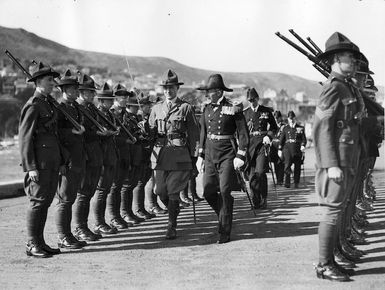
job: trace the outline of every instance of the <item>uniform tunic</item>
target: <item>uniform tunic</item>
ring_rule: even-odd
[[[151,158],[152,167],[155,171],[155,180],[156,184],[155,193],[164,198],[168,194],[171,199],[179,199],[179,193],[187,185],[192,168],[192,163],[191,156],[196,156],[197,152],[197,145],[199,141],[199,126],[195,116],[191,105],[177,98],[171,104],[170,109],[166,100],[155,105],[152,109],[149,119],[149,126],[154,131],[155,137],[155,142],[152,153]]]

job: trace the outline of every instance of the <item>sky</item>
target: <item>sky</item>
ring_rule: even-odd
[[[324,51],[326,39],[336,31],[341,32],[358,45],[369,60],[371,70],[375,72],[374,78],[377,84],[385,85],[385,0],[148,0],[0,0],[0,26],[24,29],[72,48],[133,56],[158,56],[167,57],[189,66],[223,72],[279,72],[297,75],[305,78],[319,81],[325,79],[311,65],[309,60],[273,34],[278,31],[295,41],[287,29],[293,29],[304,38],[310,36]]]

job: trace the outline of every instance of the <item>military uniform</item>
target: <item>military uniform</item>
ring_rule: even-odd
[[[149,119],[149,126],[154,131],[155,142],[151,157],[152,169],[154,169],[155,184],[155,193],[160,196],[163,203],[168,206],[169,216],[168,229],[165,237],[172,239],[176,237],[176,229],[177,217],[179,213],[179,193],[187,185],[192,168],[192,162],[191,157],[197,154],[197,145],[199,141],[199,127],[191,105],[183,101],[176,96],[173,100],[165,100],[153,106]],[[179,87],[180,83],[175,72],[169,70],[161,86]]]
[[[249,141],[249,137],[246,122],[241,107],[233,105],[229,100],[222,96],[217,103],[210,103],[204,107],[200,121],[200,142],[199,147],[200,157],[204,158],[203,194],[206,200],[218,216],[219,225],[218,230],[220,236],[218,242],[224,243],[229,241],[232,226],[233,208],[234,199],[231,195],[231,191],[237,184],[236,174],[233,163],[235,157],[245,160]],[[222,77],[219,75],[212,75],[209,79],[207,86],[199,89],[205,90],[216,89],[232,91],[224,86]],[[238,136],[238,146],[239,150],[237,153],[235,134]]]
[[[23,171],[27,173],[24,180],[24,190],[29,199],[26,218],[27,224],[27,236],[28,240],[26,254],[39,257],[48,257],[52,254],[46,246],[44,239],[44,229],[47,217],[48,209],[52,202],[57,188],[59,168],[65,161],[61,153],[59,141],[57,133],[57,116],[58,112],[48,99],[52,97],[36,89],[32,97],[26,102],[21,111],[19,127],[19,142],[21,158],[21,163]],[[56,77],[60,75],[40,62],[29,81],[35,81],[46,76],[52,76]],[[27,172],[38,171],[38,180],[33,181]]]
[[[290,188],[290,183],[291,167],[294,162],[294,183],[297,188],[300,180],[301,168],[303,154],[301,151],[301,146],[305,147],[307,142],[305,134],[304,127],[296,123],[293,127],[288,124],[283,128],[279,138],[279,144],[278,149],[283,151],[283,156],[284,165],[285,181],[285,186]]]
[[[277,185],[282,185],[284,180],[284,163],[282,159],[278,157],[278,152],[280,141],[280,137],[283,129],[286,125],[286,123],[282,122],[277,122],[278,128],[278,130],[272,140],[271,155],[272,162],[274,163],[274,169],[276,177],[277,183]]]
[[[256,109],[251,105],[243,111],[249,130],[250,140],[250,145],[248,151],[248,168],[250,185],[252,196],[251,195],[255,207],[265,207],[268,190],[266,171],[268,173],[268,158],[267,154],[269,154],[268,150],[263,142],[263,137],[268,136],[272,139],[277,130],[277,125],[270,109],[260,104]],[[250,95],[256,89],[252,89],[249,93]]]
[[[100,176],[95,194],[94,208],[95,222],[95,226],[94,231],[98,234],[114,234],[117,232],[116,228],[108,226],[105,221],[105,214],[107,201],[110,204],[114,202],[111,199],[110,190],[118,161],[118,151],[116,147],[115,136],[113,135],[109,135],[105,136],[101,136],[101,144],[103,159],[103,168]],[[106,82],[100,91],[96,92],[99,99],[114,99],[112,91]],[[97,106],[100,111],[109,122],[116,126],[116,122],[111,112],[102,106]],[[108,123],[102,118],[99,115],[97,121],[106,128],[110,127]]]

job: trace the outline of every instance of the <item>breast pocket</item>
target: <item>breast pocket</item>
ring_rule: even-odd
[[[170,117],[169,123],[170,121],[171,128],[173,132],[176,131],[183,131],[184,127],[185,120],[186,120],[184,116],[178,115],[179,116],[175,116],[171,119]]]

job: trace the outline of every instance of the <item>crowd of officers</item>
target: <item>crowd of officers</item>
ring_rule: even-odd
[[[120,82],[112,88],[107,82],[98,87],[92,78],[84,74],[73,74],[69,69],[62,77],[55,71],[41,62],[34,65],[30,80],[36,84],[35,92],[22,109],[19,130],[19,139],[23,168],[26,173],[25,191],[29,198],[27,214],[27,255],[45,258],[60,253],[60,249],[49,247],[44,240],[44,230],[48,209],[56,195],[57,199],[55,217],[59,248],[78,249],[107,235],[111,235],[160,214],[168,214],[166,239],[176,239],[177,218],[181,207],[189,202],[188,191],[197,202],[203,200],[197,195],[195,179],[199,172],[203,172],[203,197],[218,216],[218,244],[230,242],[234,199],[231,194],[242,178],[250,184],[251,204],[254,209],[265,209],[267,205],[268,184],[266,173],[275,173],[277,184],[290,188],[293,174],[294,187],[298,189],[306,144],[305,129],[297,123],[294,111],[288,112],[286,124],[281,113],[260,104],[259,95],[253,87],[247,91],[248,106],[232,103],[223,93],[233,91],[225,85],[221,74],[211,74],[206,85],[200,87],[210,102],[204,106],[199,122],[193,106],[177,97],[179,88],[182,84],[173,70],[167,71],[160,86],[164,89],[164,99],[154,102],[135,91],[128,91]],[[355,248],[354,244],[364,243],[363,226],[367,224],[364,210],[372,210],[367,200],[373,200],[375,194],[369,174],[378,153],[377,146],[383,139],[378,137],[379,117],[370,118],[365,110],[363,94],[374,95],[375,86],[369,74],[368,62],[356,46],[340,33],[336,33],[326,42],[326,52],[319,57],[330,62],[332,72],[323,89],[315,115],[314,140],[317,161],[316,187],[324,213],[319,229],[320,260],[315,272],[319,278],[341,281],[348,280],[355,262],[365,253]],[[59,87],[62,95],[60,104],[50,95],[55,85]],[[91,230],[88,221],[91,208],[95,223]],[[110,220],[106,221],[106,211]]]

